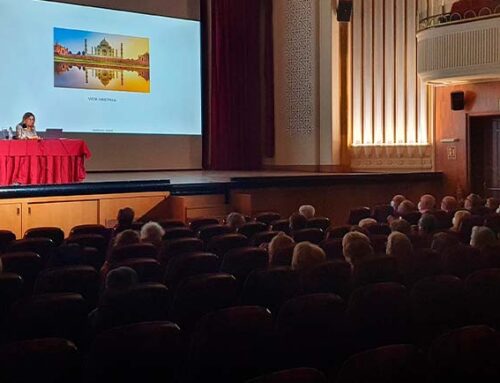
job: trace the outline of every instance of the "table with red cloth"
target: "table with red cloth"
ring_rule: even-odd
[[[85,142],[77,139],[49,139],[45,140],[0,140],[0,185],[20,184],[24,185],[35,184],[57,184],[77,182],[82,181],[86,177],[85,164],[85,159],[90,158],[91,154]]]

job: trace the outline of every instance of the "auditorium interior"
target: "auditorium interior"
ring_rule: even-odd
[[[44,0],[200,22],[202,134],[182,135],[65,133],[65,138],[81,140],[88,146],[82,178],[73,181],[0,184],[0,382],[119,382],[324,383],[500,381],[500,277],[500,0],[142,0]],[[158,69],[152,66],[145,80],[154,82]],[[8,170],[0,156],[0,180]],[[154,66],[156,45],[146,55]]]

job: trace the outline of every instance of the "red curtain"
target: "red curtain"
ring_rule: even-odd
[[[215,170],[253,170],[261,168],[263,152],[269,156],[274,149],[274,111],[272,37],[272,0],[212,0],[210,6],[202,11],[202,17],[210,19],[204,21],[208,48],[205,54],[208,64],[205,74],[208,78],[205,101],[208,105],[205,117],[208,125],[204,132],[204,168]]]

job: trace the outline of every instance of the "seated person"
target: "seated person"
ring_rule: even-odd
[[[245,217],[241,214],[237,212],[232,212],[227,216],[226,221],[226,225],[230,227],[235,232],[242,226],[246,223],[246,221]]]
[[[294,239],[287,235],[283,232],[280,233],[271,239],[268,246],[269,262],[270,266],[275,264],[275,258],[279,251],[283,249],[288,248],[295,245]]]
[[[392,232],[399,232],[408,235],[411,233],[412,229],[410,223],[404,219],[400,218],[399,219],[395,219],[390,222],[391,233]]]
[[[441,210],[442,210],[448,213],[453,213],[457,210],[458,206],[458,202],[455,197],[451,196],[446,196],[442,199],[441,204]]]
[[[472,229],[471,239],[470,242],[470,246],[477,248],[482,249],[489,246],[493,246],[497,243],[497,239],[495,233],[489,228],[485,226],[474,226]]]
[[[471,217],[471,213],[469,211],[465,210],[458,210],[457,213],[456,211],[452,220],[452,225],[453,225],[450,231],[459,233],[461,229],[464,219],[469,218]]]
[[[500,203],[497,199],[493,197],[488,197],[485,204],[485,207],[492,210],[492,212],[497,210],[499,207]]]
[[[16,139],[38,139],[41,138],[37,135],[35,127],[35,117],[33,113],[28,112],[23,115],[22,120],[16,127]]]
[[[140,238],[141,242],[146,243],[150,243],[159,248],[161,247],[162,243],[162,239],[165,232],[161,225],[156,222],[150,221],[142,226],[140,233]]]
[[[296,231],[304,229],[307,227],[307,218],[303,215],[297,212],[292,214],[289,218],[289,225],[291,233],[293,233]]]
[[[318,246],[306,241],[297,244],[294,249],[293,253],[292,262],[292,269],[297,270],[306,270],[312,267],[322,263],[326,261],[326,256],[324,250]]]
[[[422,215],[418,222],[418,226],[419,234],[424,235],[429,235],[433,233],[436,229],[437,227],[437,222],[435,216],[432,214],[427,213]]]
[[[130,229],[128,229],[123,231],[117,235],[112,243],[112,246],[108,250],[107,257],[106,255],[106,260],[100,270],[101,280],[104,281],[106,277],[109,270],[113,264],[114,261],[111,256],[113,252],[113,249],[119,247],[134,244],[140,243],[140,237],[139,233]]]
[[[365,218],[361,220],[360,219],[358,226],[363,229],[367,229],[371,226],[374,226],[378,224],[378,222],[373,218]]]
[[[399,204],[405,200],[406,200],[406,197],[402,195],[395,195],[392,199],[390,203],[391,207],[395,210],[393,211],[397,211]]]
[[[306,217],[308,219],[310,219],[314,217],[315,215],[315,208],[311,205],[301,205],[299,209],[299,213]]]
[[[420,200],[418,203],[418,208],[419,212],[423,214],[434,210],[435,209],[436,201],[435,197],[429,194],[424,194],[426,195],[421,196]]]
[[[342,241],[343,253],[346,262],[350,264],[352,268],[364,258],[374,256],[374,251],[369,239],[367,236],[359,232],[354,231],[348,233],[344,236]]]
[[[414,204],[414,203],[409,200],[404,200],[398,205],[397,212],[400,216],[414,212],[417,210]]]
[[[114,229],[114,234],[117,234],[125,230],[130,229],[134,220],[135,213],[133,209],[129,207],[125,207],[125,208],[119,210],[117,217],[117,224]]]

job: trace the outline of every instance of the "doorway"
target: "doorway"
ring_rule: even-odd
[[[469,172],[471,191],[485,197],[491,197],[500,198],[500,115],[488,116],[471,116],[469,120]]]

